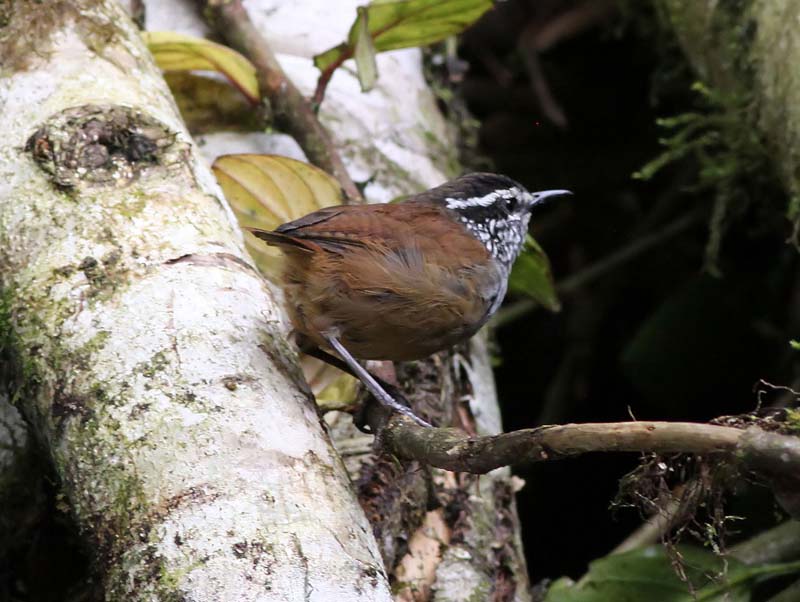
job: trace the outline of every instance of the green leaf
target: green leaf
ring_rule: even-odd
[[[711,551],[682,545],[678,550],[682,558],[681,566],[688,582],[682,581],[677,575],[663,546],[652,546],[598,559],[591,563],[588,574],[577,584],[566,577],[555,581],[544,598],[545,602],[638,602],[651,600],[661,602],[749,602],[750,591],[755,583],[766,578],[800,571],[800,563],[771,564],[755,566],[749,566],[729,557],[723,559]]]
[[[514,264],[509,280],[509,291],[516,294],[528,296],[547,309],[556,312],[560,310],[561,306],[557,296],[548,257],[540,246],[532,237],[528,235],[526,239],[525,248],[523,252]]]
[[[492,0],[380,0],[359,8],[358,16],[350,30],[347,41],[314,57],[314,63],[321,71],[334,70],[346,60],[354,56],[361,37],[367,33],[371,39],[373,48],[372,53],[402,48],[429,45],[461,32],[492,7]],[[365,26],[366,32],[360,30]]]
[[[789,343],[792,349],[796,350],[800,350],[800,341],[794,340],[790,340]]]
[[[373,88],[377,77],[376,50],[368,28],[369,18],[367,9],[364,7],[358,7],[358,16],[354,25],[356,32],[355,54],[354,56],[362,92],[367,92]]]
[[[142,33],[145,41],[159,68],[167,72],[174,71],[212,71],[220,73],[246,96],[251,103],[257,103],[260,97],[255,68],[245,57],[228,47],[206,39],[167,31],[156,31]]]

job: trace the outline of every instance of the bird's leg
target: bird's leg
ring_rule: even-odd
[[[325,351],[312,342],[303,340],[298,346],[300,351],[305,354],[315,358],[353,377],[358,378],[357,374],[353,371],[347,363],[341,359]]]
[[[358,374],[343,360],[329,353],[312,343],[307,345],[305,344],[300,346],[300,351],[307,355],[315,358],[355,378],[359,378]],[[379,385],[383,390],[396,400],[398,397],[405,401],[405,397],[396,386],[379,377],[370,373],[372,377]]]
[[[309,339],[298,334],[297,339],[298,345],[301,351],[306,354],[330,365],[353,377],[358,378],[358,376],[352,368],[343,360],[323,350]],[[404,396],[397,387],[374,375],[372,375],[384,391],[388,392],[396,401],[401,399],[407,406],[408,404]],[[353,415],[354,422],[359,429],[365,432],[372,432],[366,423],[365,412],[363,405],[360,410]]]
[[[419,424],[426,427],[432,426],[414,414],[413,411],[397,402],[378,382],[365,368],[358,363],[335,336],[322,334],[331,346],[341,357],[350,369],[349,371],[362,382],[375,399],[385,406],[410,418]]]

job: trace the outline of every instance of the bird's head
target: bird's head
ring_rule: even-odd
[[[522,249],[533,209],[551,198],[571,194],[568,190],[550,190],[530,192],[517,182],[505,176],[491,173],[472,173],[453,180],[428,192],[438,202],[454,213],[457,218],[474,236],[480,240],[496,260],[509,269]]]

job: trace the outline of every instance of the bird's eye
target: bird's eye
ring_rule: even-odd
[[[513,212],[516,210],[517,206],[517,198],[515,197],[511,197],[506,199],[505,200],[505,207],[508,212]]]

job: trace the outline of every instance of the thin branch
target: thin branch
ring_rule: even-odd
[[[529,43],[539,52],[546,51],[564,40],[573,38],[587,30],[599,25],[605,21],[618,9],[616,0],[589,0],[556,16],[543,25],[533,30],[527,29],[523,32],[523,36],[528,36],[533,39]]]
[[[663,508],[659,508],[653,515],[614,548],[609,554],[619,554],[650,545],[655,543],[667,533],[673,525],[675,517],[681,509],[680,492],[674,492],[671,498]]]
[[[557,285],[558,294],[566,295],[570,294],[594,280],[639,256],[643,253],[665,242],[674,236],[681,233],[700,222],[703,214],[699,212],[693,212],[678,219],[657,231],[643,237],[583,270],[566,278]]]
[[[731,555],[746,564],[755,565],[792,561],[800,558],[800,521],[789,520],[781,524],[733,546],[730,550]]]
[[[566,114],[553,93],[540,62],[538,52],[527,44],[521,43],[518,48],[530,81],[531,88],[538,101],[543,113],[551,123],[562,129],[567,128],[568,122]]]
[[[345,61],[354,57],[355,49],[350,43],[348,34],[348,39],[341,47],[341,51],[339,56],[334,62],[321,72],[312,100],[313,106],[318,108],[324,99],[325,93],[330,80],[333,74]],[[380,36],[402,23],[402,18],[391,20],[379,28],[369,32],[369,36],[372,38],[373,42]]]
[[[319,107],[324,99],[325,93],[330,80],[334,72],[344,63],[346,59],[351,58],[347,53],[343,53],[340,57],[325,69],[321,71],[312,99],[312,106]]]
[[[615,10],[615,0],[590,0],[555,17],[543,25],[537,20],[532,21],[522,32],[517,43],[517,47],[530,80],[530,84],[544,114],[553,124],[562,129],[567,127],[568,121],[566,114],[551,90],[538,55],[562,39],[574,36],[596,25]]]
[[[572,424],[524,429],[492,436],[470,437],[458,429],[420,427],[401,415],[387,416],[383,409],[371,404],[368,421],[387,451],[399,457],[416,460],[446,470],[482,474],[503,466],[553,460],[593,452],[640,452],[708,454],[735,451],[744,431],[730,427],[693,423],[646,422]],[[795,442],[800,448],[800,439]]]
[[[514,76],[512,72],[497,56],[493,51],[493,49],[483,44],[469,44],[470,51],[474,53],[477,58],[496,83],[503,89],[509,88],[513,82]],[[491,94],[496,94],[495,88],[486,86]],[[503,95],[504,100],[507,98]]]
[[[244,54],[255,66],[262,98],[270,107],[278,127],[294,137],[311,162],[332,175],[338,180],[347,198],[352,202],[363,202],[363,197],[350,177],[330,136],[318,119],[310,104],[283,71],[267,42],[254,25],[242,4],[241,0],[197,0],[209,22],[231,46]]]
[[[489,436],[469,436],[459,429],[421,427],[405,416],[387,410],[373,402],[367,409],[367,420],[373,432],[378,433],[378,443],[395,456],[451,471],[484,474],[499,467],[560,459],[592,452],[647,452],[663,454],[686,453],[701,455],[726,453],[731,460],[775,483],[800,487],[797,482],[800,471],[800,437],[767,432],[755,426],[745,429],[698,423],[644,421],[617,423],[591,423],[545,426]]]

